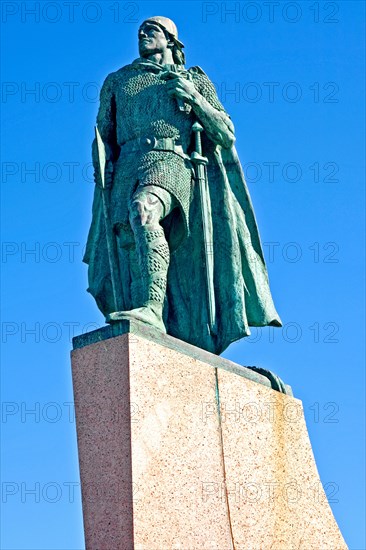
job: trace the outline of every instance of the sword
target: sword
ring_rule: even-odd
[[[115,236],[110,219],[110,203],[108,189],[105,183],[105,178],[106,156],[105,146],[99,132],[97,126],[95,126],[95,131],[98,153],[100,172],[102,184],[102,197],[103,211],[105,226],[107,246],[108,258],[111,277],[112,290],[114,307],[114,311],[119,311],[124,308],[120,306],[121,288],[121,281],[119,267],[118,254]]]
[[[205,256],[205,265],[207,289],[208,307],[209,330],[213,335],[217,335],[216,312],[214,286],[214,268],[213,245],[213,234],[211,204],[207,177],[206,166],[208,163],[208,159],[202,155],[201,133],[204,129],[199,122],[195,122],[192,127],[195,137],[195,150],[191,155],[191,160],[194,164],[196,168],[196,180],[199,186],[204,242]]]

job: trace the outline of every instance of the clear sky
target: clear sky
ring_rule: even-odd
[[[364,1],[318,2],[118,2],[108,0],[103,2],[2,2],[2,122],[5,137],[2,144],[2,265],[3,273],[2,344],[2,550],[80,550],[84,549],[69,352],[71,348],[70,336],[102,326],[105,321],[86,291],[86,266],[80,263],[90,221],[93,189],[90,150],[98,104],[98,91],[107,74],[137,58],[137,24],[150,15],[167,15],[177,23],[182,41],[186,44],[187,66],[200,65],[216,84],[220,98],[235,123],[239,155],[244,166],[259,225],[276,305],[283,321],[283,329],[254,329],[252,337],[231,346],[223,356],[245,365],[258,365],[274,371],[293,387],[295,396],[303,401],[307,424],[321,480],[331,501],[332,510],[351,550],[365,550],[364,527],[364,224]]]

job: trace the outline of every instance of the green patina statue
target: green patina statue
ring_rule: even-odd
[[[93,151],[96,184],[93,207],[93,216],[84,260],[89,266],[89,291],[110,324],[123,320],[136,320],[218,355],[232,342],[250,334],[249,326],[282,326],[270,293],[267,271],[251,202],[234,144],[234,126],[218,99],[214,86],[200,67],[184,68],[185,58],[175,23],[165,17],[157,16],[145,20],[138,30],[139,58],[132,63],[107,76],[102,88]]]

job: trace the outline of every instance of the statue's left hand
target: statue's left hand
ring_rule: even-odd
[[[185,101],[190,104],[194,102],[197,99],[198,93],[192,81],[185,78],[176,73],[172,73],[173,76],[167,81],[166,88],[168,95],[172,96]]]

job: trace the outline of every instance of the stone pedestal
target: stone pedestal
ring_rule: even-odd
[[[74,339],[72,363],[86,546],[87,550],[290,550],[342,550],[347,548],[335,521],[320,482],[299,400],[271,389],[267,379],[240,366],[167,336],[157,336],[142,329],[113,337],[112,328],[107,327],[88,336]]]

